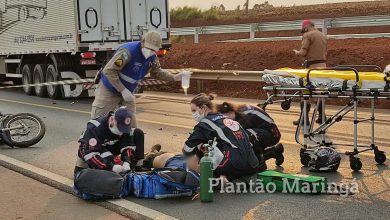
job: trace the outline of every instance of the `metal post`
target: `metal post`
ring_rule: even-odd
[[[304,118],[303,119],[303,127],[304,133],[303,146],[304,144],[306,150],[307,147],[307,139],[308,129],[307,122],[308,124],[307,120],[308,116],[307,107],[307,103],[308,101],[305,97],[304,99],[304,105],[302,110],[302,114]]]
[[[197,92],[200,93],[203,91],[203,80],[197,80]]]
[[[358,136],[357,138],[358,126],[358,112],[357,114],[358,109],[357,104],[358,101],[355,97],[354,104],[354,151],[356,152],[358,147],[357,144],[357,140]]]
[[[327,35],[328,21],[327,19],[323,19],[322,22],[322,33],[325,35]]]
[[[194,36],[194,43],[197,44],[199,43],[199,36],[201,29],[200,27],[196,27],[195,29]]]
[[[375,99],[372,99],[371,102],[371,142],[372,146],[375,146]]]
[[[255,37],[255,34],[257,30],[257,26],[259,26],[255,23],[254,23],[250,25],[250,41],[254,41]]]

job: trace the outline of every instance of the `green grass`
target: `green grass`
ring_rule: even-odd
[[[213,20],[217,20],[219,17],[219,13],[218,9],[214,8],[213,8],[206,10],[202,10],[198,8],[184,6],[186,7],[180,7],[173,9],[171,9],[170,16],[171,14],[171,19],[179,21],[187,21],[196,19]]]

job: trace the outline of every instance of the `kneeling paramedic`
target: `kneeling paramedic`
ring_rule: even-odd
[[[255,106],[247,105],[243,105],[237,106],[229,102],[225,102],[221,104],[216,106],[216,110],[221,113],[230,118],[240,123],[240,124],[246,131],[250,138],[251,143],[253,144],[253,148],[259,160],[267,160],[273,158],[276,160],[276,165],[280,165],[284,162],[284,158],[283,154],[284,150],[283,145],[279,142],[281,138],[281,134],[277,126],[271,116],[261,109]]]
[[[213,103],[212,105],[213,96],[208,96],[204,94],[200,94],[193,98],[190,105],[193,117],[198,123],[194,128],[193,132],[185,143],[183,150],[183,153],[188,156],[197,154],[200,159],[203,155],[203,146],[216,137],[217,147],[223,154],[223,159],[216,168],[214,173],[218,176],[226,176],[229,181],[237,179],[243,176],[251,175],[262,170],[252,147],[248,136],[245,131],[238,122],[231,119],[219,113],[212,113]]]
[[[82,169],[88,168],[112,171],[116,173],[120,173],[130,171],[131,169],[142,165],[142,160],[144,157],[144,132],[140,129],[130,128],[131,118],[131,114],[125,107],[121,107],[114,112],[110,112],[106,115],[92,120],[88,122],[86,130],[83,133],[79,141],[78,160],[75,169],[75,174]],[[115,163],[114,159],[116,155],[120,155],[120,158],[123,163],[122,165]]]
[[[191,73],[187,71],[174,75],[162,69],[156,54],[162,46],[162,39],[159,33],[154,31],[150,31],[144,35],[141,42],[132,42],[126,43],[120,46],[111,59],[106,65],[102,71],[97,74],[95,81],[98,85],[95,94],[95,99],[92,105],[91,118],[103,115],[110,111],[112,111],[120,105],[125,105],[132,114],[132,120],[131,124],[133,128],[137,127],[135,115],[136,110],[135,101],[135,97],[133,94],[139,83],[149,72],[153,78],[166,81],[181,81],[184,75],[190,77]]]

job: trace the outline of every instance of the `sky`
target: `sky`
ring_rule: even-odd
[[[200,8],[204,9],[208,9],[212,6],[218,6],[223,3],[226,9],[235,9],[240,3],[241,7],[245,2],[245,0],[169,0],[171,9],[172,8],[187,6],[191,6]],[[290,6],[294,5],[313,4],[330,3],[345,2],[357,2],[363,0],[268,0],[269,3],[275,6]],[[265,2],[265,0],[250,0],[249,8],[252,8],[254,4],[260,4]]]

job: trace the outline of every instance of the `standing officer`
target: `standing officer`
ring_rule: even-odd
[[[95,95],[95,99],[92,105],[91,118],[95,118],[105,114],[121,105],[125,105],[132,114],[131,127],[137,127],[135,116],[136,109],[135,102],[135,97],[133,93],[140,81],[150,72],[152,77],[158,79],[166,81],[180,81],[184,75],[189,75],[192,73],[184,72],[174,75],[162,70],[158,59],[156,53],[162,47],[162,39],[159,33],[154,31],[150,31],[144,35],[141,42],[132,42],[126,43],[120,46],[114,55],[97,78],[99,82]]]
[[[326,68],[327,50],[327,37],[321,32],[315,28],[313,21],[309,20],[304,20],[302,24],[302,29],[301,33],[303,33],[303,37],[301,49],[299,51],[294,49],[293,51],[297,56],[304,57],[305,61],[304,62],[304,68],[312,69],[319,68]],[[317,123],[322,123],[322,105],[319,105],[318,110],[319,115],[318,115]],[[298,125],[300,121],[294,121],[294,125]],[[307,109],[308,114],[310,110],[310,103]],[[303,102],[301,102],[301,111],[303,108]],[[307,117],[307,123],[309,121]]]

